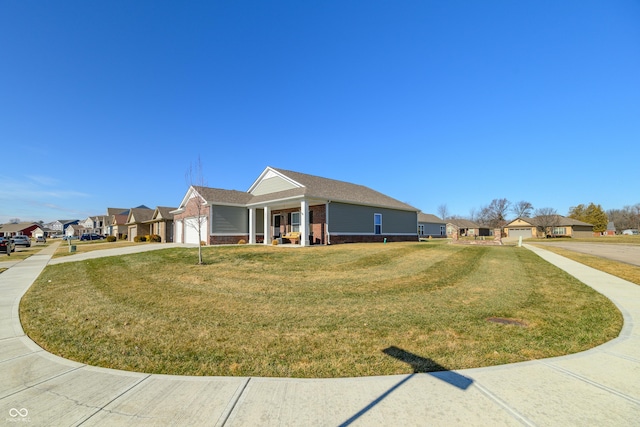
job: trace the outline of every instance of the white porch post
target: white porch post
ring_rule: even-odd
[[[309,206],[308,201],[303,199],[301,202],[301,218],[300,231],[301,236],[300,245],[305,246],[309,245]]]
[[[270,207],[266,206],[264,208],[264,244],[267,245],[271,244],[271,211]]]
[[[256,208],[251,207],[253,208],[249,208],[249,244],[255,244],[256,242]]]

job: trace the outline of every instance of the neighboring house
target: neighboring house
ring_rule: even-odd
[[[57,220],[47,224],[44,224],[45,228],[50,229],[52,234],[64,234],[67,227],[73,224],[78,224],[79,220],[76,219],[72,220]]]
[[[127,235],[128,229],[126,224],[129,210],[125,208],[107,208],[107,223],[105,229],[105,235],[110,236],[114,236],[118,239],[122,239]]]
[[[79,222],[85,229],[87,233],[94,233],[102,236],[105,232],[106,227],[105,226],[108,217],[103,215],[99,215],[97,216],[91,216],[84,220]]]
[[[267,167],[246,192],[195,186],[189,188],[178,208],[174,211],[175,241],[181,243],[198,243],[202,240],[208,244],[238,243],[241,239],[251,243],[271,244],[272,240],[291,232],[300,233],[300,245],[360,242],[406,241],[417,241],[418,209],[364,186],[291,171]]]
[[[607,229],[605,231],[598,233],[593,233],[597,236],[615,236],[616,234],[616,229],[613,221],[609,221],[607,225]]]
[[[425,237],[446,237],[446,221],[442,220],[436,216],[432,214],[418,213],[418,236],[422,238]]]
[[[34,231],[38,230],[42,233],[41,225],[36,223],[30,222],[23,222],[19,223],[11,223],[0,225],[0,236],[5,237],[20,235],[31,237],[35,237]]]
[[[156,207],[153,213],[151,220],[149,221],[150,225],[150,234],[155,235],[159,235],[161,238],[161,242],[165,243],[174,241],[173,237],[174,229],[174,222],[173,218],[174,216],[171,212],[176,210],[178,208],[172,207]]]
[[[547,217],[521,218],[517,218],[506,225],[504,229],[507,237],[513,238],[517,237],[530,238],[561,237],[593,237],[593,225],[571,218],[557,215],[552,218]]]
[[[130,209],[126,221],[128,240],[133,242],[136,236],[143,236],[150,235],[151,226],[150,221],[155,211],[143,205],[142,207],[134,208]]]
[[[78,223],[79,224],[71,224],[67,226],[64,232],[64,236],[67,237],[72,237],[74,236],[79,238],[80,236],[86,232],[87,232],[84,226]]]
[[[491,236],[491,230],[487,227],[481,225],[469,220],[463,219],[449,219],[446,225],[446,232],[448,237],[452,237],[456,231],[458,237],[468,237]]]

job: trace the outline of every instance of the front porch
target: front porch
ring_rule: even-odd
[[[269,245],[278,238],[278,244],[289,243],[283,240],[288,233],[299,233],[299,246],[319,245],[326,244],[326,214],[327,210],[326,203],[312,204],[307,199],[293,202],[273,204],[264,206],[255,206],[249,207],[249,244],[259,243],[262,237],[262,244]],[[263,233],[258,233],[257,214],[258,210],[263,210]]]

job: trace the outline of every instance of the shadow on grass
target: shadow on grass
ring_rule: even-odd
[[[344,427],[348,426],[370,410],[417,374],[425,373],[449,384],[463,391],[470,387],[474,380],[449,370],[431,359],[424,358],[394,346],[382,350],[385,354],[410,365],[413,369],[413,373],[404,378],[366,406],[350,418],[341,424],[340,427]]]

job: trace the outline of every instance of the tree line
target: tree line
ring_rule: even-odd
[[[533,205],[527,201],[511,202],[505,198],[494,199],[487,205],[483,206],[479,209],[472,209],[469,216],[465,217],[450,214],[446,204],[439,205],[437,212],[438,216],[444,220],[449,219],[464,218],[490,228],[502,228],[511,220],[519,217],[526,218],[536,217],[540,227],[552,227],[557,225],[559,215],[556,209],[549,207],[535,209]],[[602,232],[606,230],[609,222],[613,222],[617,232],[627,229],[640,229],[640,203],[619,209],[604,210],[601,205],[592,202],[587,205],[581,204],[570,208],[567,217],[594,225],[594,232]]]

